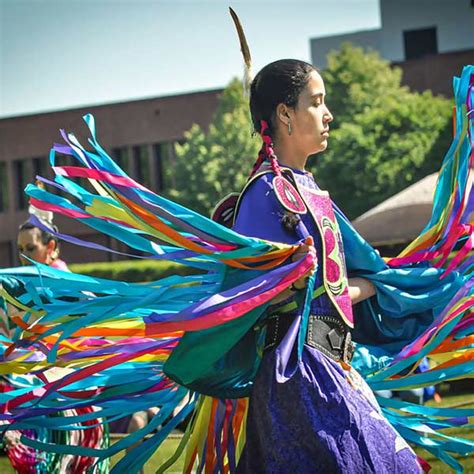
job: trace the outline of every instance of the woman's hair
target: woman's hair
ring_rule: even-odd
[[[274,135],[276,123],[275,119],[276,107],[281,103],[285,104],[290,107],[296,107],[299,96],[307,84],[310,74],[316,70],[311,64],[300,60],[290,59],[283,59],[271,63],[266,66],[256,75],[251,84],[250,91],[250,108],[254,130],[258,133],[261,133],[261,120],[265,121],[268,125],[270,135]]]
[[[56,245],[55,246],[56,249],[59,249],[58,238],[52,234],[46,231],[41,228],[34,225],[30,222],[29,221],[25,221],[19,228],[19,232],[24,231],[35,229],[39,229],[38,230],[40,234],[41,242],[45,245],[47,245],[50,241],[54,241]],[[58,231],[57,230],[56,226],[53,226],[53,230]]]

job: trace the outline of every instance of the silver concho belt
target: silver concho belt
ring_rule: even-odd
[[[349,364],[352,359],[354,351],[354,346],[352,342],[350,329],[344,323],[339,316],[329,315],[310,315],[306,337],[306,343],[320,351],[328,357],[336,361],[342,361]],[[288,330],[294,317],[283,314],[277,314],[269,316],[265,323],[267,330],[265,342],[264,351],[269,350],[279,344]]]

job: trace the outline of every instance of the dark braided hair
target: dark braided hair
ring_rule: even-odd
[[[275,174],[279,175],[281,173],[278,165],[277,158],[274,152],[273,147],[273,142],[269,132],[268,124],[265,120],[261,120],[261,126],[260,133],[263,142],[256,161],[251,172],[251,176],[253,176],[267,157],[269,161]]]
[[[311,73],[316,70],[312,65],[301,60],[285,59],[273,62],[264,67],[255,77],[251,84],[250,91],[250,109],[254,130],[262,136],[263,144],[251,174],[252,175],[256,172],[265,159],[269,160],[274,172],[279,175],[277,158],[273,150],[273,140],[276,129],[276,109],[280,102],[290,107],[296,107],[300,95],[307,84]]]

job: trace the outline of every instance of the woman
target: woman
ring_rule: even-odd
[[[82,423],[82,428],[74,430],[13,430],[7,431],[4,437],[5,448],[10,461],[15,470],[22,473],[50,473],[55,472],[82,473],[89,469],[93,472],[98,473],[108,472],[108,462],[96,464],[94,458],[89,456],[82,456],[50,454],[33,448],[20,442],[20,436],[25,435],[36,440],[95,448],[108,446],[108,434],[106,428],[100,424],[100,419]],[[17,241],[19,257],[22,265],[30,265],[36,262],[64,271],[70,272],[65,262],[59,258],[59,251],[58,240],[55,236],[27,221],[20,226]],[[1,391],[14,390],[19,387],[28,386],[35,387],[39,381],[36,376],[18,377],[13,376],[2,382]],[[89,414],[95,410],[92,406],[67,410],[61,414],[65,416],[77,416]],[[47,372],[47,377],[51,380],[55,380],[69,372],[54,369]],[[47,224],[57,232],[57,228],[49,221]]]
[[[311,174],[305,170],[308,157],[326,149],[329,135],[329,125],[333,118],[325,102],[325,91],[323,79],[310,64],[295,60],[282,60],[266,65],[255,78],[251,86],[250,106],[255,130],[260,132],[264,141],[258,167],[240,199],[234,230],[245,235],[292,244],[296,243],[309,234],[314,240],[314,250],[303,244],[302,251],[316,251],[316,287],[323,285],[323,292],[311,301],[311,316],[301,361],[296,362],[296,369],[290,369],[292,355],[282,369],[281,352],[287,344],[296,312],[281,312],[277,304],[266,312],[272,315],[265,323],[267,327],[264,354],[251,394],[247,428],[247,440],[237,471],[243,473],[288,472],[292,469],[300,472],[421,472],[416,455],[381,415],[377,403],[364,383],[357,377],[358,388],[353,381],[354,375],[347,364],[346,355],[332,338],[347,338],[352,326],[350,311],[343,312],[324,286],[324,267],[330,263],[323,253],[323,247],[330,245],[328,234],[322,229],[313,214],[318,203],[307,198],[307,191],[321,194]],[[355,304],[374,295],[375,289],[372,283],[362,278],[350,278],[345,294],[339,290],[340,295]],[[274,180],[279,174],[292,183],[304,200],[300,210],[289,211],[284,194],[280,196]],[[305,287],[307,278],[300,278],[283,296],[292,298]],[[309,338],[310,331],[328,336],[314,341]],[[342,275],[343,285],[347,285],[346,276]],[[339,270],[346,271],[343,263]]]
[[[19,257],[22,265],[31,265],[31,260],[65,271],[69,271],[65,262],[59,258],[59,250],[58,239],[48,232],[27,221],[20,226],[17,241],[17,245]]]

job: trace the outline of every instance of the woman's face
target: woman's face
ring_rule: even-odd
[[[287,109],[291,122],[292,136],[292,140],[298,148],[308,156],[325,150],[327,146],[327,142],[329,135],[329,123],[334,119],[325,103],[325,90],[324,83],[319,73],[313,71],[310,75],[307,85],[300,94],[296,107]]]
[[[41,239],[41,234],[39,228],[34,228],[30,229],[26,229],[19,232],[17,240],[17,244],[19,256],[22,265],[31,265],[31,263],[22,256],[22,254],[31,259],[43,264],[50,265],[53,260],[52,255],[55,248],[55,243],[52,239],[48,244],[44,244]]]

